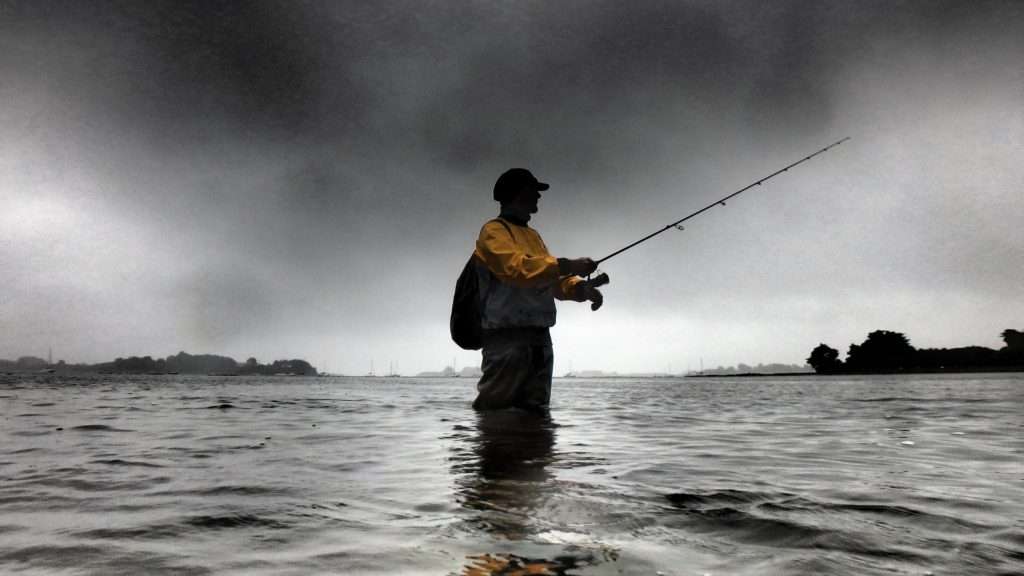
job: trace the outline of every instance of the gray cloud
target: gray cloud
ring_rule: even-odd
[[[551,247],[573,255],[605,253],[842,135],[854,135],[852,143],[703,219],[611,263],[610,301],[630,311],[640,325],[610,314],[611,335],[651,329],[658,316],[692,323],[695,332],[720,330],[748,346],[735,361],[795,361],[805,352],[795,336],[784,343],[794,356],[779,358],[781,347],[758,349],[739,334],[790,318],[812,345],[825,324],[794,309],[794,297],[813,310],[880,307],[886,292],[921,294],[922,301],[939,302],[943,291],[956,291],[961,301],[1006,297],[1016,288],[1023,239],[1012,223],[1020,213],[1017,151],[1024,125],[1019,105],[1024,8],[1019,2],[721,2],[581,2],[493,4],[280,2],[8,2],[2,7],[0,142],[13,153],[0,160],[0,200],[21,214],[69,214],[63,229],[73,243],[38,243],[50,219],[12,218],[0,236],[0,271],[20,274],[22,285],[6,294],[0,311],[15,327],[0,356],[19,354],[18,341],[43,342],[30,328],[38,309],[88,293],[88,301],[55,325],[87,360],[119,356],[138,320],[117,317],[112,301],[151,315],[153,352],[199,348],[243,355],[290,347],[365,369],[366,356],[386,354],[390,342],[404,342],[409,368],[434,368],[451,353],[443,331],[451,284],[481,222],[495,210],[488,191],[497,173],[511,165],[527,165],[553,184],[535,221]],[[70,271],[58,287],[46,282],[46,259],[57,259]],[[84,337],[96,324],[110,327],[102,344]],[[434,334],[417,353],[408,343],[410,334]],[[866,333],[873,316],[843,325]],[[713,311],[728,307],[729,320],[716,327]],[[588,323],[592,317],[566,312],[567,322]],[[697,339],[678,345],[692,351]]]

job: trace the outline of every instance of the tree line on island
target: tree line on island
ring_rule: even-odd
[[[0,360],[0,370],[17,371],[45,371],[91,373],[164,374],[269,375],[293,375],[314,376],[318,374],[317,369],[303,359],[277,360],[269,364],[261,364],[252,356],[243,363],[239,363],[230,357],[208,354],[191,355],[183,351],[175,355],[154,359],[150,356],[139,357],[117,358],[111,362],[92,364],[66,364],[63,360],[51,365],[44,359],[28,356],[20,357],[17,361]]]
[[[1007,328],[1001,333],[1005,346],[998,350],[980,346],[971,346],[955,348],[914,348],[903,333],[884,330],[877,330],[868,334],[867,339],[860,344],[850,344],[845,361],[839,359],[839,351],[823,343],[814,348],[806,361],[818,374],[900,373],[964,372],[969,371],[1009,371],[1024,370],[1024,332]]]

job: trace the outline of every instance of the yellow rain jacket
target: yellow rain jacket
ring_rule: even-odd
[[[584,280],[577,276],[560,276],[558,262],[549,252],[541,237],[534,229],[502,219],[488,221],[481,229],[474,254],[478,262],[478,276],[481,301],[482,328],[486,330],[515,327],[550,327],[555,324],[556,312],[554,300],[577,300],[574,287]]]

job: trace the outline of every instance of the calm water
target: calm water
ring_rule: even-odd
[[[539,574],[750,574],[1024,574],[1024,374],[898,377],[671,380],[556,380],[550,421],[515,413],[475,414],[468,408],[476,383],[463,379],[440,380],[336,378],[93,377],[81,378],[0,376],[0,574],[387,574],[474,575],[526,565]]]

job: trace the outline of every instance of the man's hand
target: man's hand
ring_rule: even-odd
[[[586,300],[588,300],[592,303],[590,307],[592,311],[598,310],[603,304],[603,295],[597,288],[587,287],[585,291]]]
[[[560,275],[566,275],[587,276],[594,272],[597,268],[597,263],[590,258],[584,258],[570,259],[560,258],[558,261]]]
[[[588,281],[580,282],[577,286],[577,300],[582,302],[587,301],[591,301],[591,310],[595,311],[601,307],[603,303],[603,295],[596,287],[602,286],[610,282],[607,274],[603,273]]]

